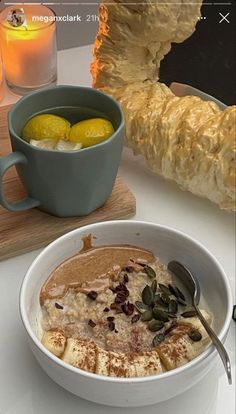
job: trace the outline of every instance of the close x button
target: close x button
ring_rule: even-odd
[[[227,24],[231,23],[230,22],[229,18],[230,12],[224,13],[224,14],[220,12],[219,13],[220,18],[219,22],[220,24],[224,22]]]

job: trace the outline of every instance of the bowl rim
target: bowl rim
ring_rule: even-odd
[[[74,367],[66,363],[46,349],[33,331],[28,318],[25,301],[25,294],[28,282],[32,276],[34,269],[41,260],[43,256],[49,252],[58,243],[69,238],[75,234],[99,227],[104,226],[111,226],[123,224],[134,226],[139,225],[162,230],[172,232],[179,236],[183,237],[189,241],[195,244],[206,253],[218,268],[225,286],[227,297],[227,310],[224,323],[218,335],[220,340],[224,340],[228,331],[231,320],[233,301],[229,280],[221,264],[216,258],[203,244],[184,232],[169,226],[164,225],[151,222],[131,220],[113,220],[109,221],[90,224],[80,228],[71,231],[59,237],[44,248],[34,260],[28,269],[23,279],[20,290],[19,301],[19,309],[22,322],[28,336],[37,348],[50,360],[57,364],[64,369],[87,378],[117,383],[138,383],[147,382],[159,379],[164,380],[169,377],[174,377],[185,371],[189,371],[198,364],[203,363],[205,359],[215,356],[218,353],[212,344],[202,353],[197,357],[185,364],[172,370],[159,374],[152,375],[145,377],[123,378],[106,376],[93,373]]]
[[[13,106],[10,110],[8,114],[8,126],[10,137],[13,136],[15,140],[20,142],[28,147],[32,150],[45,153],[51,153],[55,156],[61,157],[61,155],[69,154],[69,156],[77,156],[74,154],[82,153],[91,152],[95,150],[99,147],[103,147],[107,145],[111,142],[119,137],[123,129],[125,124],[125,120],[123,111],[119,102],[109,95],[103,92],[92,87],[87,86],[67,85],[62,85],[53,85],[37,90],[33,91],[26,95],[20,98]],[[37,95],[42,94],[56,90],[75,90],[80,91],[85,93],[89,91],[93,94],[104,98],[110,100],[119,113],[120,117],[120,120],[118,128],[114,130],[114,131],[110,137],[103,141],[90,147],[81,148],[80,150],[72,151],[62,151],[46,149],[34,146],[28,142],[23,139],[15,130],[13,126],[13,119],[17,110],[18,110],[22,103],[29,101]]]

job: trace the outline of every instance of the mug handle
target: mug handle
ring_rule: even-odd
[[[3,158],[0,158],[0,204],[10,211],[17,212],[26,210],[39,206],[40,204],[38,200],[28,197],[21,201],[14,203],[14,204],[7,201],[4,194],[3,185],[3,179],[4,175],[8,169],[16,164],[26,164],[28,163],[27,159],[23,153],[19,152],[14,152]]]

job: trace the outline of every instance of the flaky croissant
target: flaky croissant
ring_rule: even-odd
[[[195,96],[176,97],[166,85],[158,82],[158,71],[161,61],[170,48],[172,42],[181,42],[192,34],[200,13],[199,0],[195,4],[183,1],[181,5],[174,2],[168,2],[136,1],[136,4],[126,1],[110,0],[101,2],[99,31],[94,46],[94,61],[91,67],[95,87],[103,90],[118,100],[122,105],[126,119],[126,143],[137,154],[142,154],[153,171],[177,182],[182,189],[207,198],[226,210],[235,210],[235,183],[236,179],[235,164],[235,155],[236,151],[235,140],[236,106],[231,106],[222,112],[214,102],[206,102]]]

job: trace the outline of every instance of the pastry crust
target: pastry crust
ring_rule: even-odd
[[[196,22],[200,15],[200,4],[199,0],[194,0],[191,2],[184,0],[177,2],[174,0],[168,0],[166,5],[164,1],[136,0],[134,3],[129,0],[122,1],[116,0],[102,0],[99,13],[100,20],[99,31],[94,46],[94,53],[95,59],[92,65],[92,71],[94,79],[94,86],[98,88],[106,86],[117,87],[134,82],[134,77],[136,81],[157,80],[160,63],[164,56],[170,51],[172,42],[180,43],[192,34],[195,28]]]
[[[154,4],[148,0],[138,1],[136,5],[126,1],[119,4],[118,0],[101,2],[100,11],[100,27],[94,47],[94,61],[91,67],[95,87],[103,90],[121,103],[126,119],[126,143],[135,153],[143,155],[152,171],[178,183],[181,189],[189,191],[199,196],[204,197],[219,205],[221,209],[235,210],[235,184],[236,180],[235,163],[236,148],[235,141],[236,106],[231,106],[222,112],[214,102],[206,102],[195,96],[176,97],[167,86],[158,82],[158,71],[161,61],[170,48],[172,42],[181,42],[192,34],[200,14],[200,2],[190,4],[183,0],[181,5],[170,1],[166,4]]]

